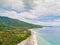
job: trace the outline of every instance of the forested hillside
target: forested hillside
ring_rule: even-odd
[[[43,26],[31,24],[21,21],[16,19],[12,19],[7,17],[1,17],[0,15],[0,23],[1,23],[7,26],[18,26],[30,28],[39,28]]]
[[[31,33],[28,29],[24,27],[20,27],[10,26],[5,26],[4,24],[0,24],[0,45],[18,45],[16,44],[24,40],[30,36],[31,34]]]
[[[18,45],[16,44],[24,40],[30,36],[31,35],[31,31],[27,30],[29,29],[34,28],[41,28],[43,26],[31,24],[15,19],[13,19],[6,17],[1,17],[0,15],[0,45]]]

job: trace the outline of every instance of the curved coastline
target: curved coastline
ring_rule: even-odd
[[[32,34],[33,42],[34,45],[35,45],[39,44],[37,42],[36,33],[37,32],[31,31],[35,29],[30,29]]]
[[[37,32],[31,31],[35,29],[29,29],[31,32],[31,36],[27,38],[28,39],[21,41],[23,42],[21,42],[16,45],[37,45],[37,42],[36,33]]]

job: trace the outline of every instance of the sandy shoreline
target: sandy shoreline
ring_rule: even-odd
[[[37,44],[36,32],[32,31],[34,29],[31,29],[32,35],[34,36],[32,36],[34,44],[34,45],[38,45]]]
[[[34,29],[29,29],[31,30],[31,36],[29,37],[25,40],[17,44],[18,45],[37,45],[36,33],[37,32],[32,31]]]

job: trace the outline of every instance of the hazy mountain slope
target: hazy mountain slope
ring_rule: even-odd
[[[0,16],[0,23],[1,23],[8,26],[18,26],[31,28],[39,28],[43,26],[31,24],[21,21],[16,19],[12,19],[7,17],[4,17]]]

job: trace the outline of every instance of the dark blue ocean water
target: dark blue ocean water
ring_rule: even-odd
[[[46,27],[38,29],[33,30],[36,32],[37,32],[37,41],[38,45],[60,45],[60,27],[58,26],[53,26],[55,27],[51,26],[53,27]]]

